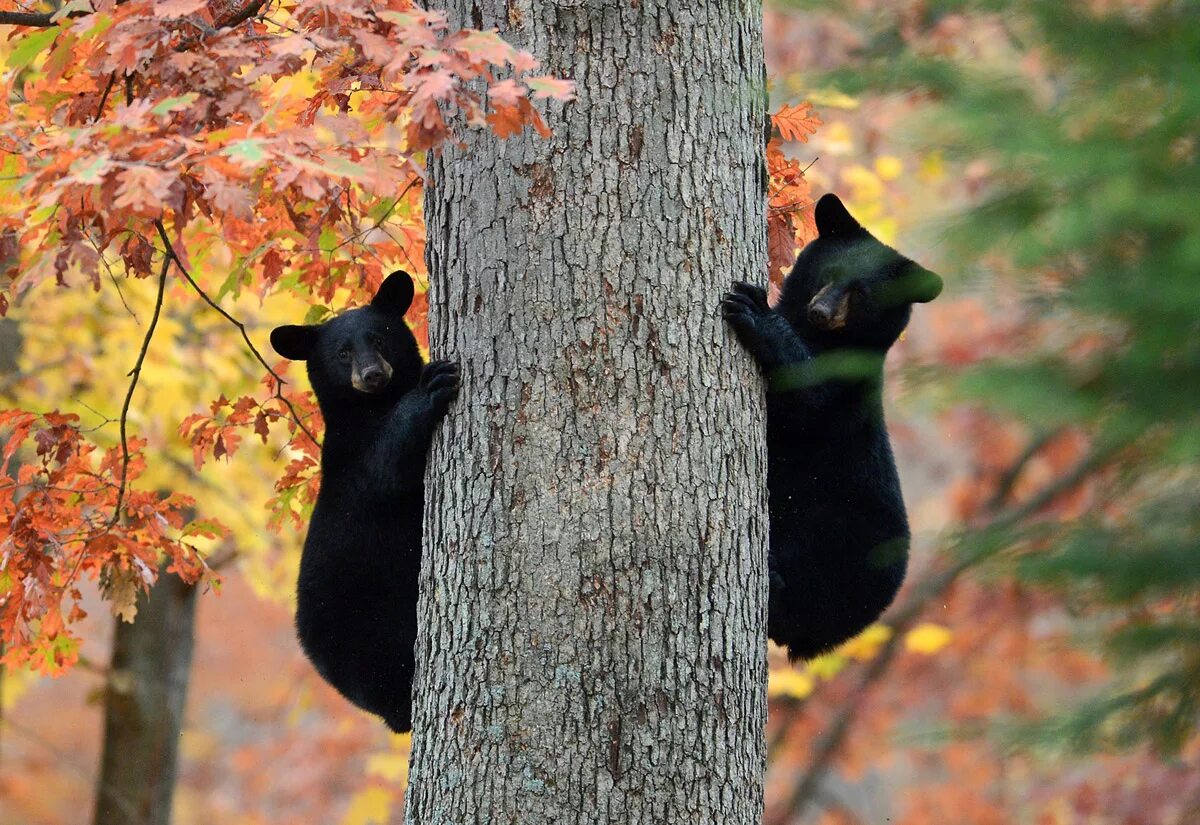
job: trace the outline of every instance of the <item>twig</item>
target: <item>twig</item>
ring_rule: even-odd
[[[350,243],[355,242],[381,227],[388,219],[400,203],[420,178],[414,176],[394,200],[384,214],[367,229],[352,234],[334,247],[331,253]],[[348,204],[347,212],[351,212]]]
[[[257,15],[266,4],[268,0],[254,0],[246,6],[222,20],[215,22],[209,31],[205,32],[200,35],[182,40],[174,47],[177,52],[185,51],[199,43],[205,41],[208,37],[217,35],[224,30],[233,28]]]
[[[894,661],[905,633],[920,616],[928,603],[942,594],[969,568],[994,554],[998,548],[990,548],[983,551],[963,555],[944,570],[932,575],[916,587],[904,605],[892,613],[888,622],[894,632],[867,666],[854,689],[816,745],[808,767],[774,823],[781,825],[800,817],[817,792],[833,758],[840,749],[871,686],[883,676]],[[1016,525],[1076,486],[1117,451],[1120,445],[1108,445],[1095,448],[1081,459],[1069,472],[1024,502],[996,516],[979,530],[1000,531]]]
[[[115,83],[117,73],[113,71],[110,76],[98,104],[96,114],[92,117],[93,122],[98,121],[102,114],[109,94]]]
[[[1028,443],[1023,451],[998,480],[995,491],[984,506],[984,512],[995,513],[1007,500],[1021,474],[1030,461],[1051,441],[1064,431],[1064,427],[1057,427],[1037,435]]]
[[[119,482],[114,513],[108,525],[110,528],[119,522],[121,509],[127,488],[128,470],[130,459],[127,436],[127,418],[133,396],[139,380],[143,364],[159,319],[164,298],[166,280],[172,255],[164,253],[163,267],[160,273],[155,304],[135,365],[129,374],[131,380],[127,389],[119,418],[120,441],[122,457]]]
[[[266,0],[254,0],[241,10],[233,14],[229,17],[214,24],[214,28],[219,29],[234,27],[247,20],[255,16],[262,8],[266,4]]]
[[[182,276],[203,301],[238,329],[247,347],[255,359],[275,380],[275,397],[285,405],[297,427],[317,446],[321,444],[306,426],[295,409],[291,401],[282,393],[282,389],[287,383],[266,361],[250,339],[245,324],[233,316],[215,302],[193,278],[177,255],[176,251],[167,234],[161,219],[155,219],[154,224],[166,249],[169,260],[174,262]]]

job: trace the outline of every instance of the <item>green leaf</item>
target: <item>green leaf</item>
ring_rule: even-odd
[[[318,241],[318,245],[323,254],[330,254],[337,247],[338,243],[337,233],[329,226],[325,226],[321,232]]]
[[[243,284],[248,285],[252,279],[249,269],[250,265],[274,242],[268,241],[258,245],[255,249],[240,259],[221,285],[215,298],[218,302],[231,292],[236,299],[240,294]]]
[[[338,176],[356,179],[366,179],[368,175],[367,169],[359,164],[342,157],[336,156],[325,158],[324,168],[327,173],[331,173]]]
[[[97,184],[102,182],[105,173],[110,168],[110,160],[105,154],[88,158],[81,158],[71,165],[70,170],[71,176],[81,184]]]
[[[31,33],[18,40],[9,55],[7,61],[9,68],[16,70],[22,69],[30,65],[36,58],[40,54],[49,48],[60,32],[60,28],[54,27]]]
[[[331,308],[321,305],[314,305],[309,308],[303,320],[304,324],[309,325],[319,323],[326,317],[332,314]]]
[[[167,98],[161,101],[151,110],[153,114],[158,116],[165,115],[173,111],[187,107],[199,97],[198,93],[190,92],[183,95]]]
[[[220,522],[212,519],[198,519],[190,522],[185,526],[181,532],[182,537],[192,537],[215,538],[225,535],[228,531]]]
[[[267,157],[267,153],[264,148],[264,141],[258,139],[250,138],[227,145],[221,153],[247,166],[258,166],[263,164]]]

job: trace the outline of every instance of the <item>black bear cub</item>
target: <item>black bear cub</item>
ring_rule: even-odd
[[[296,625],[300,642],[318,672],[348,700],[381,718],[396,733],[411,730],[411,691],[417,623],[416,606],[421,553],[423,486],[427,451],[434,429],[458,394],[458,366],[444,360],[423,364],[415,338],[403,320],[415,292],[409,275],[395,271],[383,283],[371,303],[318,325],[277,327],[271,334],[271,345],[282,357],[304,362],[326,425],[321,457],[322,480],[302,554],[298,584]]]
[[[722,301],[722,313],[767,380],[767,433],[770,527],[768,636],[788,649],[791,659],[806,658],[825,652],[860,632],[880,615],[894,597],[905,575],[910,535],[895,464],[884,421],[881,396],[884,356],[908,323],[912,303],[932,301],[941,291],[941,279],[875,239],[854,219],[835,195],[824,195],[815,207],[818,237],[802,250],[784,283],[778,304],[772,310],[762,287],[736,282]]]

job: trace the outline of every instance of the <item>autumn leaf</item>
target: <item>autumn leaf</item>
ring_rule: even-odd
[[[154,7],[154,15],[159,18],[182,18],[200,11],[206,8],[208,0],[155,0]]]
[[[935,654],[951,642],[952,633],[943,626],[931,623],[921,623],[908,632],[905,637],[905,647],[911,651],[929,655]]]
[[[175,177],[164,171],[147,166],[135,166],[119,173],[117,177],[119,184],[115,206],[129,208],[134,211],[150,215],[159,214]]]
[[[809,136],[814,133],[823,121],[812,111],[812,105],[806,102],[795,105],[785,105],[776,113],[772,115],[772,122],[785,140],[803,142],[807,142]]]
[[[575,98],[575,85],[573,81],[549,76],[541,76],[539,77],[528,77],[525,81],[529,88],[533,90],[535,99],[553,98],[565,102],[569,102]]]
[[[769,674],[768,689],[768,696],[772,697],[781,696],[799,699],[803,699],[809,696],[814,690],[816,682],[812,675],[805,670],[800,670],[793,668],[786,668],[782,669],[772,669]]]
[[[514,51],[513,47],[501,38],[497,32],[493,31],[468,31],[454,46],[465,53],[468,57],[496,65],[502,65],[508,62]]]

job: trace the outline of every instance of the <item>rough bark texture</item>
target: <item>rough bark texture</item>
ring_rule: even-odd
[[[104,744],[93,825],[167,825],[170,821],[177,766],[177,756],[193,650],[196,589],[164,571],[148,595],[140,595],[135,623],[116,622],[110,671],[105,700]]]
[[[718,299],[733,278],[759,278],[766,270],[761,8],[755,1],[448,0],[451,24],[494,27],[578,85],[578,101],[550,112],[553,139],[472,136],[467,146],[433,162],[427,205],[431,354],[463,364],[463,391],[433,445],[427,496],[413,759],[406,813],[409,823],[759,823],[762,814],[765,702],[766,511],[764,417],[759,378],[718,317]]]

